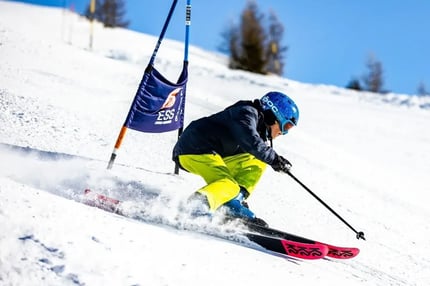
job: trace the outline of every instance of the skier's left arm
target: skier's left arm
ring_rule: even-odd
[[[276,172],[289,172],[292,166],[292,164],[285,158],[277,153],[274,149],[267,145],[265,141],[260,136],[257,131],[258,113],[254,109],[244,108],[232,113],[233,121],[234,122],[231,126],[234,135],[239,143],[239,146],[245,151],[253,155],[260,160],[270,165]]]
[[[241,148],[245,151],[253,155],[258,159],[272,166],[274,162],[279,156],[274,149],[267,145],[265,141],[261,138],[257,131],[258,114],[256,110],[252,108],[242,108],[238,110],[231,110],[232,123],[229,126],[233,135]]]

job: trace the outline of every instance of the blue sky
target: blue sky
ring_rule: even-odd
[[[430,0],[364,0],[356,1],[334,0],[317,1],[311,0],[257,0],[259,10],[267,15],[270,9],[274,10],[285,27],[284,44],[290,47],[286,54],[285,77],[302,82],[328,84],[344,86],[354,77],[361,78],[366,71],[365,63],[369,55],[373,54],[382,64],[384,71],[384,89],[398,93],[415,94],[420,81],[424,83],[428,92],[430,88],[430,35],[429,30]],[[237,21],[248,0],[193,0],[192,5],[192,22],[190,40],[192,44],[214,52],[222,42],[221,33],[231,21]],[[127,14],[125,18],[131,22],[130,29],[158,36],[172,1],[126,0]],[[187,0],[179,0],[174,16],[165,37],[179,40],[184,40],[184,7]],[[78,13],[84,11],[90,0],[27,0],[20,1],[55,6],[73,6]]]

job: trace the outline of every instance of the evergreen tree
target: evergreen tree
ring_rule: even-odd
[[[271,11],[269,15],[268,40],[266,51],[266,73],[273,73],[278,75],[282,75],[284,66],[283,57],[284,53],[288,50],[288,46],[282,46],[281,43],[284,31],[284,28],[282,24],[278,19],[274,11]]]
[[[382,90],[383,84],[383,74],[382,63],[376,59],[374,55],[370,54],[368,58],[366,65],[368,69],[368,73],[364,75],[363,80],[366,87],[366,90],[373,92],[380,93],[384,91]]]
[[[427,91],[426,87],[424,83],[425,82],[420,82],[420,83],[417,89],[417,92],[419,96],[430,96],[430,91]]]
[[[359,91],[363,90],[362,89],[360,82],[357,78],[355,78],[351,79],[351,80],[346,87],[346,88],[355,90]]]
[[[125,6],[125,2],[122,0],[96,0],[96,7],[94,15],[94,19],[95,19],[103,23],[105,27],[112,27],[110,28],[119,27],[128,27],[129,21],[122,20],[126,13]],[[90,3],[86,9],[85,16],[90,20],[92,16],[90,10]]]
[[[284,64],[283,59],[288,47],[281,45],[284,28],[278,19],[275,13],[271,12],[269,16],[267,31],[263,23],[264,16],[259,10],[255,1],[250,0],[241,14],[239,25],[232,24],[221,34],[223,39],[222,45],[218,48],[220,51],[229,53],[229,67],[233,69],[240,69],[262,74],[272,73],[280,75],[283,73]]]
[[[105,17],[104,22],[103,22],[105,27],[126,27],[130,24],[129,23],[128,21],[124,21],[123,18],[126,12],[125,9],[125,2],[122,0],[105,0],[102,6],[103,13]]]
[[[222,34],[223,42],[218,48],[221,52],[230,53],[229,62],[229,68],[234,69],[241,69],[240,62],[240,36],[238,28],[234,23],[231,23],[229,27],[226,28]]]
[[[242,13],[239,31],[241,41],[240,46],[239,67],[242,69],[257,73],[265,73],[265,47],[264,45],[266,37],[265,31],[262,25],[263,16],[259,11],[255,1],[249,1],[245,9]]]

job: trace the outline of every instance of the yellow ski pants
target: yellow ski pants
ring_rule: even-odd
[[[218,209],[222,205],[237,196],[242,185],[251,194],[266,168],[267,164],[259,160],[249,153],[243,153],[223,158],[217,154],[179,155],[179,161],[182,167],[191,173],[201,176],[205,181],[207,185],[197,191],[207,197],[211,211]]]

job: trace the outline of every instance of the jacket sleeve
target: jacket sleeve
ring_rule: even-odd
[[[231,122],[229,123],[231,133],[238,143],[238,144],[244,151],[254,155],[258,159],[270,165],[271,165],[277,155],[275,151],[269,146],[266,143],[260,136],[257,131],[258,117],[258,112],[255,108],[248,106],[235,108],[230,109]]]

